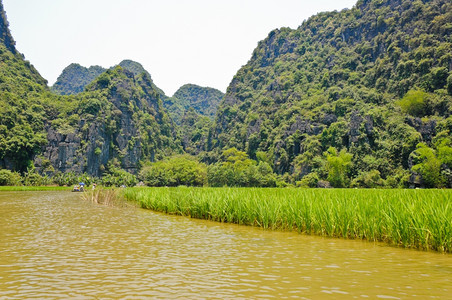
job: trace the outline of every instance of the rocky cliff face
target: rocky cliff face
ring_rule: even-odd
[[[130,113],[125,112],[120,116],[121,130],[118,134],[111,134],[102,122],[82,120],[79,127],[72,133],[61,133],[50,126],[47,126],[47,135],[48,143],[43,149],[43,154],[37,157],[34,162],[38,171],[51,175],[56,172],[66,173],[67,172],[73,172],[76,174],[86,173],[98,177],[102,175],[106,168],[109,161],[116,157],[120,157],[121,167],[131,173],[136,173],[138,167],[138,163],[142,157],[140,141],[135,141],[139,136],[136,125],[131,118]],[[46,169],[49,163],[54,168]]]
[[[136,173],[140,159],[146,159],[153,160],[180,148],[176,143],[177,138],[174,129],[163,107],[157,91],[153,88],[151,79],[144,73],[136,76],[131,72],[118,67],[103,74],[87,87],[87,91],[79,95],[79,104],[77,109],[69,114],[80,116],[79,121],[71,126],[72,130],[67,131],[67,123],[56,127],[50,124],[46,125],[48,143],[43,150],[43,154],[35,158],[35,164],[40,172],[63,172],[87,173],[94,176],[101,176],[107,167],[109,161],[116,158],[120,163],[122,168],[132,173]],[[50,164],[54,168],[47,168]]]

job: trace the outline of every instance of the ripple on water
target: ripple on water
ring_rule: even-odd
[[[222,224],[160,214],[132,208],[116,208],[97,206],[79,199],[77,195],[59,192],[17,193],[0,194],[0,285],[0,298],[122,298],[126,299],[147,298],[235,298],[345,298],[364,297],[388,299],[409,298],[426,296],[441,299],[449,296],[452,276],[452,261],[449,255],[403,250],[357,241],[336,240],[304,236],[293,233],[264,231],[256,228]]]

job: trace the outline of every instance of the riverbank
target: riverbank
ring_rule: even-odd
[[[0,186],[0,192],[3,191],[72,191],[72,187],[58,186]]]
[[[141,207],[161,212],[215,221],[262,227],[266,229],[296,231],[305,234],[383,242],[396,246],[449,253],[452,251],[452,190],[382,190],[360,189],[327,189],[227,188],[197,188],[180,187],[176,188],[127,188],[118,194],[130,201],[138,203]]]

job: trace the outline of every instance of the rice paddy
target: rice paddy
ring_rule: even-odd
[[[124,189],[121,193],[127,200],[136,202],[143,208],[161,212],[215,221],[262,227],[266,229],[296,231],[305,234],[383,242],[397,246],[450,253],[452,249],[452,190],[384,190],[344,189],[305,189],[231,188],[197,188],[179,187],[177,188],[134,188]]]

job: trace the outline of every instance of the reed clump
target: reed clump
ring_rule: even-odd
[[[109,206],[125,206],[126,202],[117,189],[110,189],[99,188],[82,193],[82,198],[88,201],[98,204]]]
[[[215,221],[262,227],[268,229],[297,231],[301,233],[325,236],[383,242],[397,246],[450,253],[452,249],[452,190],[403,190],[299,189],[237,188],[195,188],[179,187],[177,188],[133,188],[122,190],[121,195],[126,199],[137,203],[143,208],[161,212]]]

